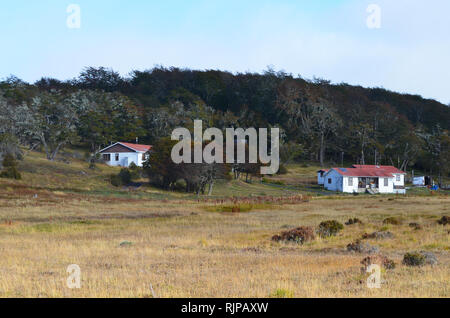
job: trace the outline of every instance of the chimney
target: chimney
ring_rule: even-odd
[[[140,143],[138,141],[138,137],[136,137],[136,144]]]

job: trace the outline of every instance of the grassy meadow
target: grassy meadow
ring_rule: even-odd
[[[450,215],[450,196],[444,192],[412,191],[406,196],[341,195],[326,193],[313,185],[316,167],[291,166],[289,174],[270,178],[269,182],[261,183],[256,180],[251,184],[240,181],[220,182],[215,188],[213,197],[209,198],[174,192],[166,192],[144,185],[138,188],[116,188],[109,184],[107,175],[118,172],[117,168],[100,165],[93,171],[81,160],[72,159],[70,163],[47,161],[41,153],[29,152],[20,164],[23,180],[0,179],[0,297],[450,297],[450,228],[436,223],[443,215]],[[366,240],[372,245],[378,246],[383,254],[396,262],[396,269],[381,271],[382,284],[380,289],[370,289],[365,285],[368,274],[361,271],[361,261],[367,254],[347,252],[346,246],[366,233],[383,230],[393,233],[394,238]],[[273,235],[300,226],[317,227],[321,221],[334,220],[343,223],[356,216],[364,223],[347,226],[333,238],[319,238],[303,245],[271,241]],[[433,266],[411,267],[402,264],[403,254],[411,251],[429,251],[435,254],[439,263]],[[81,289],[67,288],[67,266],[77,264],[81,269]],[[383,219],[394,216],[400,219],[400,225],[383,224]],[[416,230],[408,226],[412,222],[419,223],[423,229]],[[240,206],[240,212],[232,212],[234,206]]]

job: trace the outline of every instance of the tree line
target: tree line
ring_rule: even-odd
[[[202,119],[205,126],[223,129],[230,127],[281,128],[281,162],[316,161],[322,166],[342,164],[346,162],[365,164],[389,164],[404,170],[419,169],[438,176],[448,176],[450,169],[449,137],[450,123],[450,107],[433,100],[414,95],[400,94],[380,88],[365,88],[344,83],[336,84],[317,78],[310,80],[284,72],[269,69],[262,73],[233,73],[214,70],[199,71],[186,69],[157,67],[146,71],[134,71],[126,78],[111,69],[90,67],[83,70],[77,78],[65,81],[45,77],[31,85],[13,76],[0,83],[0,153],[20,156],[20,145],[44,151],[49,160],[54,160],[60,150],[67,145],[83,146],[93,154],[113,141],[134,141],[137,136],[142,143],[155,144],[168,136],[175,127],[192,128],[194,119]]]

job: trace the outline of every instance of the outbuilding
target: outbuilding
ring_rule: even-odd
[[[404,178],[406,173],[392,166],[366,165],[354,165],[350,168],[332,168],[323,176],[324,186],[326,190],[348,193],[357,193],[368,192],[373,194],[378,193],[394,193],[405,194],[406,190],[404,184]]]
[[[118,142],[99,151],[102,157],[103,161],[107,164],[111,166],[116,166],[129,167],[133,163],[141,168],[143,166],[143,162],[148,158],[152,146],[148,145],[136,144],[122,142]]]

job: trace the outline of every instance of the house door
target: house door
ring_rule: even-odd
[[[128,157],[124,157],[126,158],[123,158],[121,166],[122,165],[124,167],[128,167]]]

